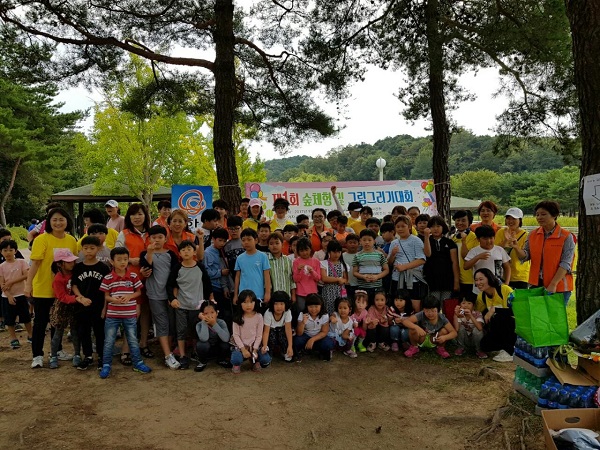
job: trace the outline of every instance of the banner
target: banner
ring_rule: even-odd
[[[246,183],[246,196],[251,199],[258,198],[263,201],[263,209],[267,218],[272,218],[274,214],[272,208],[275,199],[282,197],[290,201],[290,210],[287,216],[292,219],[301,214],[311,215],[311,211],[315,208],[324,208],[327,212],[336,208],[331,189],[334,184],[337,188],[336,195],[347,216],[347,207],[350,202],[357,201],[373,209],[374,216],[380,219],[391,212],[394,206],[399,205],[407,207],[417,206],[421,212],[434,216],[437,212],[433,180],[391,180],[384,181],[319,182],[311,183],[282,183],[276,182],[254,183]]]
[[[212,199],[213,191],[212,186],[180,185],[173,185],[171,191],[171,197],[172,209],[181,209],[186,211],[189,218],[188,225],[192,232],[203,225],[200,219],[203,211],[212,207]]]

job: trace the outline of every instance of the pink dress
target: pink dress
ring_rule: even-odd
[[[352,314],[351,318],[354,322],[358,324],[354,329],[354,333],[357,338],[365,338],[366,336],[366,331],[363,327],[363,322],[366,318],[368,314],[367,310],[365,308],[360,314],[356,313],[356,312]]]

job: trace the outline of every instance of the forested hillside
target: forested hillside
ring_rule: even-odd
[[[554,143],[551,139],[535,144],[528,144],[508,155],[494,154],[495,136],[476,136],[468,132],[453,134],[450,150],[450,168],[452,176],[452,190],[454,195],[475,199],[490,198],[505,206],[518,206],[529,212],[540,198],[553,198],[559,200],[565,212],[577,210],[577,188],[579,177],[579,160],[565,159],[554,151]],[[266,161],[267,181],[333,181],[374,180],[379,176],[375,162],[380,156],[387,161],[385,179],[417,179],[430,178],[432,171],[432,145],[429,137],[416,138],[406,135],[384,138],[371,145],[362,143],[330,150],[325,157],[294,156],[287,158]]]

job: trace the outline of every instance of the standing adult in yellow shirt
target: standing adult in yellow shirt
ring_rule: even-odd
[[[455,212],[452,218],[454,221],[456,229],[456,233],[452,236],[452,240],[457,244],[459,257],[460,289],[461,298],[466,298],[473,302],[476,300],[476,296],[473,292],[473,274],[472,269],[464,269],[464,258],[470,250],[480,245],[474,232],[470,231],[470,226],[473,220],[473,216],[470,210],[460,210]]]
[[[510,257],[511,275],[509,286],[514,289],[527,289],[529,279],[530,261],[521,262],[518,253],[513,249],[517,246],[520,250],[524,247],[527,240],[528,231],[522,229],[522,223],[523,213],[521,209],[513,207],[508,209],[505,215],[505,222],[506,226],[497,231],[495,238],[495,245],[503,247]]]

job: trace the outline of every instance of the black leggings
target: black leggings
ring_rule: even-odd
[[[34,310],[35,316],[33,321],[32,340],[32,351],[33,357],[44,356],[43,348],[44,344],[46,329],[50,320],[50,311],[54,303],[55,298],[33,298]],[[51,329],[51,339],[54,334],[54,326]],[[60,345],[58,351],[62,348]]]
[[[366,338],[364,344],[365,345],[372,343],[384,343],[388,344],[390,341],[390,331],[389,327],[385,327],[378,325],[373,329],[366,329]]]

